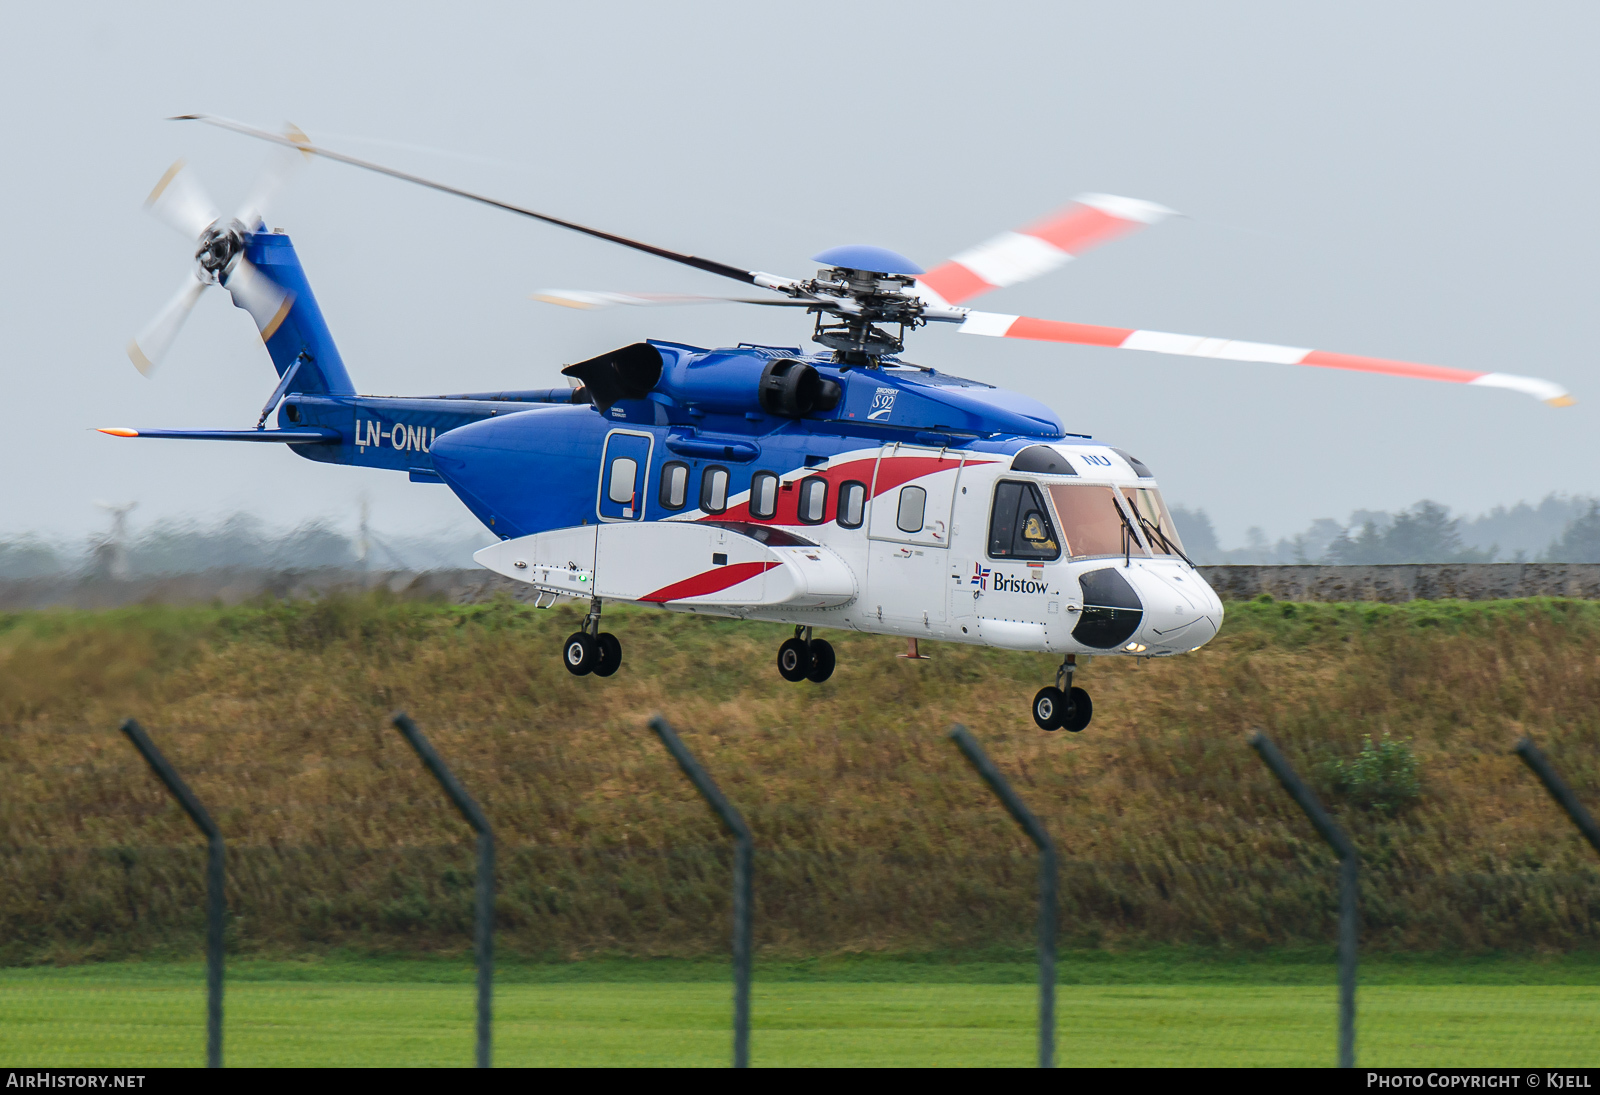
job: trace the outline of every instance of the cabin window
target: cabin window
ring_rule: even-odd
[[[672,511],[682,509],[686,503],[689,468],[685,463],[674,461],[665,464],[662,469],[659,496],[661,506]]]
[[[989,535],[989,556],[996,558],[1012,558],[1034,560],[1052,560],[1060,557],[1060,547],[1043,498],[1036,486],[1030,483],[1003,480],[996,488]],[[1108,506],[1114,504],[1108,489],[1100,488],[1105,495]]]
[[[749,507],[751,516],[760,519],[769,519],[775,516],[779,481],[777,476],[770,472],[762,471],[755,474],[752,478]]]
[[[1066,540],[1069,554],[1073,557],[1107,556],[1128,553],[1140,555],[1147,554],[1141,541],[1136,537],[1128,539],[1128,521],[1117,501],[1117,491],[1113,487],[1073,484],[1051,484],[1049,491]]]
[[[807,524],[820,524],[826,519],[826,505],[828,489],[828,482],[820,477],[809,477],[801,482],[798,497],[798,517],[801,522]]]
[[[915,486],[909,486],[901,488],[897,510],[896,525],[899,530],[906,533],[917,533],[923,530],[927,496],[926,489]]]
[[[864,519],[864,508],[866,496],[866,485],[859,481],[845,481],[840,488],[837,515],[837,522],[841,527],[853,529],[861,527]]]
[[[726,468],[719,466],[710,466],[703,471],[700,508],[709,514],[719,514],[726,511],[729,479],[729,473]]]
[[[610,501],[629,506],[635,499],[638,465],[635,460],[627,457],[617,457],[612,461],[608,493]]]

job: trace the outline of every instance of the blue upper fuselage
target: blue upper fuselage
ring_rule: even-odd
[[[880,368],[839,368],[826,355],[802,356],[797,349],[748,346],[710,350],[653,341],[663,360],[661,379],[644,398],[619,400],[605,411],[590,405],[539,407],[482,420],[440,434],[431,444],[431,467],[499,537],[512,537],[594,521],[603,451],[608,435],[620,429],[654,437],[644,483],[658,482],[660,466],[670,460],[728,468],[730,494],[746,490],[757,469],[782,473],[823,463],[840,453],[896,441],[919,445],[1010,452],[1032,442],[1066,435],[1059,418],[1042,403],[1014,392],[890,361]],[[754,392],[762,371],[771,360],[802,359],[843,388],[834,408],[797,418],[769,414],[758,408]]]

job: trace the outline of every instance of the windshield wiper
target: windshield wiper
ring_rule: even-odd
[[[1113,506],[1122,524],[1125,555],[1125,568],[1131,566],[1131,545],[1137,538],[1134,528],[1127,515],[1114,492],[1113,495]]]
[[[1159,542],[1169,553],[1177,555],[1192,567],[1196,566],[1183,551],[1175,545],[1171,539],[1155,524],[1142,514],[1135,510],[1135,515],[1141,525],[1154,542]]]

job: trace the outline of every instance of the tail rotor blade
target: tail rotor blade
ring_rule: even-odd
[[[960,333],[1139,350],[1167,354],[1235,361],[1309,366],[1507,389],[1529,395],[1555,407],[1568,406],[1576,402],[1563,386],[1548,380],[1495,372],[1481,372],[1441,366],[1242,341],[1054,321],[1003,314],[972,311],[966,313],[959,329]]]
[[[170,348],[178,333],[207,284],[191,273],[180,289],[161,312],[129,344],[127,350],[131,361],[142,374],[148,377]]]
[[[223,284],[232,296],[235,305],[249,312],[256,323],[264,342],[270,340],[288,314],[293,302],[293,296],[241,256]]]
[[[215,205],[188,168],[184,160],[180,159],[169,168],[146,199],[145,208],[150,214],[191,240],[198,240],[207,227],[216,222],[220,215]]]
[[[246,200],[240,208],[236,218],[248,230],[252,230],[264,220],[267,210],[301,165],[312,158],[310,140],[297,126],[285,124],[284,137],[296,147],[281,147],[274,150]]]

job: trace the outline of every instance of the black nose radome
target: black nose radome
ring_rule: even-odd
[[[1081,619],[1074,629],[1073,637],[1087,646],[1109,649],[1122,645],[1136,632],[1142,619],[1142,607],[1136,592],[1116,568],[1105,568],[1080,575],[1079,581],[1084,603]]]

